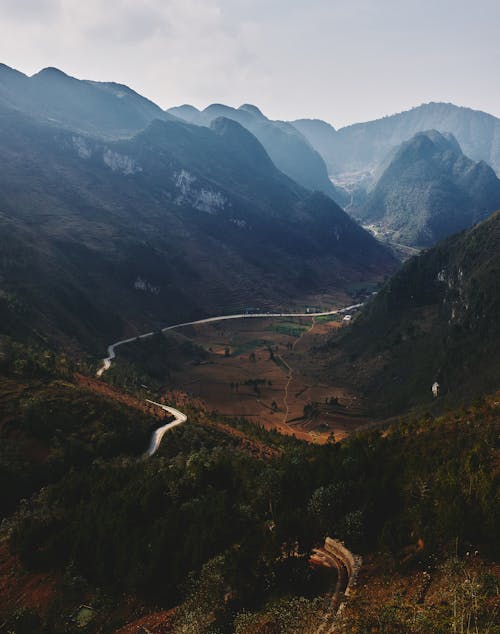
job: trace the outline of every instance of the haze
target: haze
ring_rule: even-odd
[[[201,108],[215,101],[237,106],[245,102],[257,103],[270,118],[319,117],[338,127],[353,122],[372,119],[430,101],[448,101],[500,115],[500,84],[498,80],[500,45],[497,31],[500,20],[500,5],[497,0],[479,0],[474,3],[458,0],[411,1],[401,0],[310,0],[306,3],[293,0],[112,0],[103,3],[98,0],[1,0],[0,61],[30,74],[51,65],[80,78],[123,82],[165,107],[189,103]]]

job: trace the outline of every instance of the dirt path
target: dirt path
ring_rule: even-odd
[[[278,355],[278,357],[288,371],[288,377],[285,385],[283,397],[283,402],[285,409],[285,411],[282,424],[292,431],[294,431],[292,427],[289,425],[288,420],[289,411],[288,396],[289,388],[294,375],[294,370],[284,358],[282,355]],[[311,325],[309,329],[302,332],[300,336],[296,339],[291,348],[292,352],[294,351],[298,343],[302,340],[304,336],[309,335],[313,330],[316,324],[315,316],[313,316]],[[312,437],[312,433],[308,432],[307,433]]]

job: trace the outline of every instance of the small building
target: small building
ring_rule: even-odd
[[[343,320],[342,321],[347,324],[351,322],[352,318],[352,315],[350,314],[346,314],[343,318]]]

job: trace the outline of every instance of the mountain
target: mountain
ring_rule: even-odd
[[[76,131],[112,138],[129,137],[146,127],[154,119],[167,119],[171,117],[155,104],[122,84],[89,81],[76,79],[55,68],[46,68],[31,77],[25,75],[3,64],[0,64],[0,103],[43,120],[57,126],[69,128]]]
[[[48,125],[11,109],[0,106],[0,229],[2,241],[0,313],[4,332],[35,329],[42,336],[65,339],[67,345],[80,345],[94,350],[126,333],[143,332],[167,323],[212,313],[236,312],[247,306],[286,306],[317,293],[341,292],[354,280],[374,279],[394,269],[395,262],[387,251],[325,195],[303,189],[278,170],[256,138],[233,120],[216,119],[210,128],[195,126],[176,120],[156,120],[131,139],[107,141]]]
[[[490,218],[466,231],[449,238],[435,247],[408,261],[387,283],[354,322],[352,327],[330,341],[328,348],[330,375],[353,385],[366,396],[367,403],[375,411],[391,415],[413,407],[432,407],[431,387],[436,380],[440,386],[440,395],[435,404],[452,406],[497,389],[500,382],[500,285],[500,212],[495,212]]]
[[[339,162],[336,156],[335,147],[337,132],[332,125],[319,119],[300,119],[291,122],[292,125],[306,138],[313,148],[318,151],[325,161],[328,171],[333,173],[338,171]]]
[[[463,154],[455,138],[449,134],[441,134],[434,130],[416,134],[413,138],[402,144],[390,158],[386,167],[364,204],[358,209],[352,209],[352,214],[365,224],[375,225],[378,231],[389,236],[393,241],[410,246],[429,246],[450,235],[469,227],[500,207],[500,181],[493,170],[483,161],[475,162]]]
[[[419,132],[434,129],[442,133],[449,132],[456,138],[466,155],[476,161],[484,160],[500,174],[500,119],[486,113],[448,103],[439,103],[431,102],[414,108],[410,110],[368,122],[351,125],[340,129],[334,134],[331,128],[328,133],[328,143],[318,141],[318,131],[324,122],[305,125],[301,122],[293,122],[326,161],[329,173],[336,176],[350,174],[354,179],[366,172],[373,172],[390,151]]]
[[[251,132],[261,143],[275,164],[281,171],[306,188],[323,192],[342,205],[346,202],[345,193],[335,188],[329,179],[327,169],[323,159],[298,129],[291,124],[286,122],[268,120],[256,106],[249,104],[245,104],[236,109],[222,104],[212,104],[201,112],[192,106],[186,105],[169,109],[168,113],[191,123],[207,126],[215,119],[221,116],[236,121]]]

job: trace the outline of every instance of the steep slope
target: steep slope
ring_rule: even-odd
[[[463,154],[455,138],[448,134],[443,135],[435,131],[427,131],[416,135],[400,147],[394,154],[364,204],[358,209],[351,209],[352,214],[366,224],[375,224],[380,231],[390,236],[394,241],[410,246],[429,246],[450,235],[469,227],[500,207],[500,181],[493,170],[484,162],[474,162]]]
[[[2,329],[16,334],[20,328],[35,328],[42,335],[62,336],[90,347],[117,337],[175,321],[252,306],[283,306],[319,292],[341,292],[352,280],[373,279],[395,267],[389,253],[325,196],[308,192],[279,172],[257,140],[241,126],[230,120],[216,120],[211,129],[173,121],[156,121],[131,140],[108,142],[43,125],[15,111],[4,108],[0,110],[0,229],[3,247],[0,265]]]
[[[496,212],[487,220],[463,233],[453,236],[430,250],[408,261],[370,303],[348,331],[329,343],[330,374],[353,385],[366,396],[371,407],[378,412],[393,413],[415,406],[430,406],[432,402],[431,386],[436,380],[440,385],[440,396],[437,403],[456,403],[498,388],[500,384],[500,285],[500,212]]]
[[[251,132],[261,143],[277,167],[288,176],[306,188],[323,192],[340,204],[345,203],[345,195],[340,191],[336,189],[329,179],[325,163],[320,155],[300,132],[290,123],[268,120],[257,107],[250,104],[244,104],[237,109],[221,104],[212,104],[202,111],[188,105],[172,108],[168,112],[191,123],[199,125],[209,125],[215,119],[222,116],[236,121]]]
[[[128,137],[144,128],[155,118],[165,119],[170,117],[152,102],[138,94],[126,86],[114,83],[108,83],[79,80],[69,76],[55,68],[47,68],[30,77],[0,63],[0,102],[50,123],[78,131],[111,138]]]

